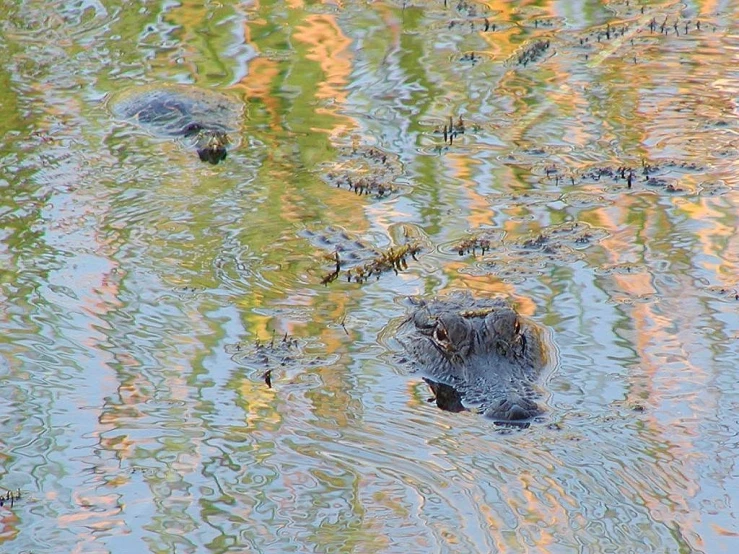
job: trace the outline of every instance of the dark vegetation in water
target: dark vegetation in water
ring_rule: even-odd
[[[432,129],[430,133],[442,139],[442,143],[436,145],[435,150],[439,153],[452,147],[463,135],[480,131],[481,127],[476,123],[467,124],[462,115],[455,117],[451,115],[441,123],[435,122],[431,124],[426,124]]]
[[[491,249],[491,239],[481,236],[476,236],[471,238],[465,239],[458,243],[454,248],[460,256],[464,256],[466,254],[470,254],[474,255],[479,248],[481,255],[485,255],[485,253]]]
[[[441,131],[436,131],[443,134],[444,144],[453,145],[454,139],[465,133],[466,128],[462,116],[459,116],[455,124],[454,118],[450,116],[448,122],[444,124]]]
[[[474,232],[470,236],[452,244],[450,250],[461,256],[472,255],[478,260],[475,265],[463,271],[477,275],[495,275],[502,279],[512,279],[517,280],[538,275],[543,268],[553,265],[569,264],[583,256],[582,251],[598,243],[608,236],[607,231],[579,222],[568,222],[535,230],[526,235],[502,239],[493,230],[485,229]]]
[[[588,245],[602,237],[598,237],[591,227],[580,223],[574,222],[558,226],[549,227],[537,233],[534,237],[525,239],[519,242],[520,247],[527,250],[539,250],[551,254],[555,254],[562,248],[569,245],[580,246]]]
[[[371,194],[381,198],[397,190],[391,184],[370,176],[354,179],[349,175],[343,175],[339,177],[331,173],[328,177],[336,183],[337,188],[341,188],[345,186],[350,190],[361,196]]]
[[[739,301],[739,286],[735,287],[717,286],[708,287],[707,291],[721,299]]]
[[[485,256],[486,252],[494,253],[501,248],[513,248],[525,250],[537,250],[552,254],[565,247],[582,247],[604,238],[602,231],[598,231],[586,224],[575,222],[571,222],[548,227],[526,238],[522,238],[506,241],[496,240],[488,230],[479,231],[453,245],[453,249],[461,256],[469,254],[474,255],[479,251],[481,256]]]
[[[13,508],[15,502],[21,500],[21,492],[18,488],[17,491],[13,491],[7,490],[5,495],[0,495],[0,508],[8,504],[10,508]]]
[[[347,270],[347,280],[362,283],[367,281],[370,277],[374,276],[379,279],[382,274],[393,270],[396,275],[401,271],[406,270],[408,266],[407,261],[408,256],[417,261],[416,255],[421,252],[421,246],[416,243],[409,243],[378,252],[370,261],[353,269]]]
[[[469,18],[477,17],[478,13],[478,9],[482,9],[483,6],[472,2],[468,2],[465,0],[459,0],[455,2],[452,0],[444,0],[444,7],[454,6],[457,12]]]
[[[590,29],[576,38],[578,42],[574,45],[589,50],[609,44],[618,46],[628,40],[628,45],[632,47],[624,57],[627,59],[632,58],[634,65],[640,62],[639,50],[634,50],[640,42],[643,46],[654,35],[682,37],[696,32],[707,31],[716,32],[716,26],[700,20],[684,18],[677,15],[665,15],[657,17],[653,17],[646,23],[642,17],[639,21],[618,22],[607,22],[605,26]],[[639,11],[643,15],[645,10],[643,5]],[[588,61],[590,53],[584,56]]]
[[[486,17],[484,17],[478,20],[450,20],[447,26],[449,30],[458,27],[463,27],[469,29],[471,33],[479,30],[486,33],[489,32],[495,32],[500,29],[497,24]]]
[[[529,64],[539,61],[543,57],[550,47],[550,40],[537,40],[532,44],[524,48],[522,52],[518,54],[517,59],[518,65],[526,66]]]
[[[296,338],[290,336],[286,333],[280,338],[273,333],[271,340],[267,342],[257,340],[252,343],[241,342],[227,347],[227,351],[232,355],[232,359],[237,363],[257,372],[268,388],[273,388],[273,374],[274,370],[300,369],[321,364],[323,360],[317,357],[306,355],[303,343]]]
[[[341,277],[348,282],[363,283],[367,281],[372,277],[379,278],[382,274],[392,271],[397,274],[408,268],[408,258],[416,260],[416,256],[421,252],[422,248],[418,241],[407,239],[406,243],[391,247],[385,250],[379,250],[370,243],[341,229],[328,227],[318,232],[307,230],[302,231],[300,235],[309,240],[311,244],[324,251],[323,258],[331,264],[332,269],[322,274],[320,282],[325,285],[334,282]]]
[[[338,279],[343,270],[348,282],[365,283],[373,276],[378,279],[384,273],[392,271],[396,274],[408,268],[407,257],[417,260],[416,255],[421,252],[421,246],[416,243],[409,243],[400,246],[392,247],[383,251],[375,251],[371,259],[364,263],[347,269],[343,268],[341,259],[338,251],[335,252],[332,259],[335,263],[334,269],[322,278],[321,283],[326,285]]]
[[[668,192],[682,192],[683,190],[674,180],[668,177],[671,172],[682,173],[696,173],[703,171],[703,167],[696,163],[676,160],[665,160],[653,162],[642,160],[639,164],[624,162],[620,165],[606,164],[596,165],[583,169],[571,169],[553,164],[547,165],[544,169],[546,179],[554,181],[556,185],[573,185],[599,182],[625,185],[627,189],[631,189],[640,184],[652,187],[662,187]]]
[[[394,181],[402,174],[402,167],[397,157],[378,148],[353,146],[354,147],[341,149],[337,161],[330,165],[330,169],[324,173],[324,177],[327,182],[339,188],[345,187],[359,195],[373,195],[379,199],[399,190]]]
[[[637,42],[653,36],[672,36],[679,37],[702,31],[716,31],[716,25],[697,18],[687,18],[677,14],[670,14],[654,16],[649,19],[645,18],[646,6],[631,6],[627,4],[624,19],[617,19],[575,35],[573,40],[567,40],[567,31],[562,28],[559,36],[572,45],[586,49],[585,59],[589,60],[593,49],[607,45],[618,45],[627,40],[633,48]],[[445,28],[461,33],[475,33],[482,34],[498,32],[512,27],[540,29],[552,29],[556,27],[557,18],[538,17],[526,20],[511,21],[495,20],[484,5],[476,6],[470,2],[445,2],[444,7],[455,11],[458,16],[449,19]],[[550,38],[534,38],[531,43],[521,49],[510,61],[519,66],[526,67],[544,58],[551,45]],[[487,55],[483,52],[464,52],[459,61],[474,63]],[[624,57],[633,58],[634,63],[638,63],[641,56],[630,49]]]

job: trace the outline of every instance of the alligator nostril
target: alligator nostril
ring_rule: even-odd
[[[225,159],[227,155],[227,149],[220,147],[204,147],[197,150],[200,160],[206,162],[216,165],[221,161]]]
[[[518,420],[527,419],[533,416],[535,412],[534,412],[529,408],[515,404],[508,409],[507,419],[514,421]]]
[[[517,422],[523,420],[529,419],[541,413],[541,410],[537,404],[525,398],[513,396],[504,398],[490,408],[486,413],[487,416],[495,420],[503,422]]]

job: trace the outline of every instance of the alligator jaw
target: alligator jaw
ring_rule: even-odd
[[[514,393],[509,393],[507,396],[496,403],[487,407],[483,413],[486,417],[498,423],[515,424],[523,423],[543,413],[542,409],[533,401]]]

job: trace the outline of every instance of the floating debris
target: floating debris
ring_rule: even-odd
[[[396,274],[408,268],[407,260],[408,256],[417,261],[416,255],[422,251],[420,244],[414,243],[410,243],[396,247],[392,247],[385,251],[377,252],[373,259],[366,263],[348,270],[346,272],[348,282],[353,281],[359,283],[363,283],[373,276],[379,279],[382,274],[392,270]]]
[[[739,285],[733,286],[718,285],[716,286],[709,286],[706,290],[713,295],[724,300],[728,300],[739,301]]]
[[[364,282],[374,275],[378,277],[383,273],[392,270],[398,273],[403,270],[407,269],[407,257],[416,259],[416,255],[422,250],[420,243],[407,235],[398,238],[397,241],[408,241],[403,244],[381,251],[377,250],[370,243],[339,228],[329,227],[320,231],[303,230],[300,234],[306,238],[315,246],[328,252],[323,255],[324,259],[331,262],[332,270],[321,277],[321,284],[327,285],[337,280],[343,274],[348,282]]]
[[[591,182],[600,182],[625,183],[627,189],[632,189],[640,180],[646,185],[652,187],[662,187],[671,192],[684,192],[675,179],[668,178],[670,173],[697,173],[703,170],[701,166],[693,162],[673,160],[662,160],[658,162],[649,162],[642,160],[639,166],[633,163],[623,163],[619,165],[606,164],[593,166],[583,169],[576,169],[570,170],[551,164],[544,167],[543,172],[546,179],[554,181],[556,185],[565,184],[575,185]]]
[[[330,169],[323,174],[324,179],[338,188],[346,188],[360,195],[373,195],[380,199],[399,190],[394,181],[402,174],[402,166],[396,157],[376,147],[355,147],[341,149],[338,161],[330,165]]]
[[[518,65],[526,66],[537,61],[542,58],[550,46],[550,40],[538,40],[530,46],[526,48],[518,55],[517,60]]]
[[[489,230],[477,234],[454,246],[459,254],[474,253],[471,247],[480,248],[485,244],[486,250],[475,264],[463,269],[464,273],[474,275],[488,275],[493,274],[507,280],[519,282],[539,275],[552,265],[569,264],[584,257],[584,251],[606,238],[610,234],[604,229],[596,228],[582,222],[569,222],[537,230],[528,235],[504,241],[499,237],[494,237]]]
[[[481,256],[491,249],[491,239],[480,237],[474,237],[464,240],[454,247],[460,256],[471,253],[474,256],[477,249],[481,250]]]
[[[442,128],[437,127],[434,131],[434,133],[439,133],[443,134],[444,144],[453,145],[454,140],[461,135],[465,134],[466,128],[464,120],[462,116],[459,116],[456,123],[451,115]]]
[[[520,248],[527,250],[538,250],[550,254],[557,254],[564,248],[570,248],[581,249],[582,247],[601,240],[609,234],[605,230],[593,228],[586,224],[577,222],[571,222],[549,227],[544,229],[533,237],[518,242]]]
[[[338,250],[334,254],[335,264],[335,270],[323,277],[320,284],[327,285],[334,281],[339,277],[341,269],[341,262]]]
[[[7,503],[12,510],[15,502],[21,500],[21,492],[18,488],[17,491],[13,491],[7,490],[5,495],[0,495],[0,507],[4,507]]]
[[[238,343],[228,346],[226,350],[232,355],[232,359],[237,363],[260,371],[261,378],[269,389],[273,387],[272,375],[274,369],[298,364],[303,365],[308,365],[312,363],[311,359],[306,359],[302,352],[299,340],[285,333],[280,340],[274,333],[269,343],[258,340],[250,344],[246,343]]]

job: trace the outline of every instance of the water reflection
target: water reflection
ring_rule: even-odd
[[[736,9],[727,5],[546,2],[537,6],[502,2],[246,3],[43,3],[30,0],[8,6],[0,27],[0,268],[0,414],[6,431],[0,439],[0,491],[22,489],[21,501],[0,507],[0,551],[319,552],[719,551],[730,547],[737,485],[732,472],[736,442],[737,277]],[[505,295],[525,314],[553,330],[561,364],[549,376],[546,420],[520,431],[501,430],[472,414],[443,412],[430,402],[426,384],[402,368],[389,341],[387,323],[407,313],[399,298],[449,289]],[[155,137],[114,120],[105,99],[129,87],[182,82],[246,100],[240,143],[218,167],[205,167],[179,142]],[[320,282],[329,247],[314,238],[337,232],[351,235],[358,259],[411,240],[423,245],[418,261],[364,282]],[[297,347],[279,359],[267,357],[272,387],[254,347],[288,335]],[[387,193],[358,195],[346,180],[388,184]],[[458,253],[464,240],[488,240],[489,249]],[[550,41],[542,56],[520,58],[542,41]]]

